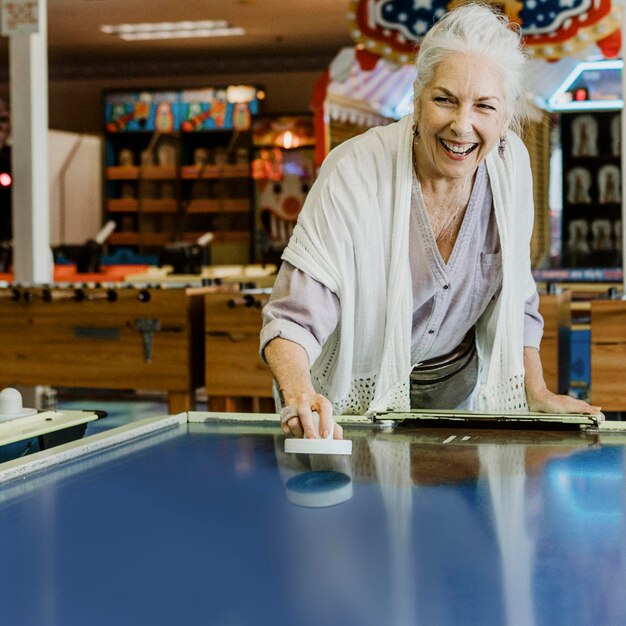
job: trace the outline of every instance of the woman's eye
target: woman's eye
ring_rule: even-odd
[[[435,102],[443,103],[447,103],[451,102],[450,98],[442,96],[440,96],[434,98]]]
[[[479,103],[479,108],[481,108],[484,110],[493,111],[497,110],[492,106],[487,104],[481,103],[480,105]]]

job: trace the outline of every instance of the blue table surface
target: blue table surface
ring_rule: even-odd
[[[291,626],[540,625],[626,625],[626,529],[624,523],[624,446],[599,444],[583,437],[476,434],[444,444],[449,432],[382,434],[354,431],[352,457],[320,457],[283,454],[283,439],[273,431],[250,434],[244,428],[226,433],[213,426],[188,424],[0,486],[0,623],[9,626],[67,626],[132,625]],[[339,505],[323,508],[298,507],[287,500],[286,485],[291,478],[312,471],[338,471],[352,478],[352,497]]]

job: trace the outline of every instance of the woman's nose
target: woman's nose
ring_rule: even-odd
[[[471,116],[469,112],[463,109],[459,109],[457,112],[451,125],[452,130],[457,136],[462,137],[471,134],[473,127]]]

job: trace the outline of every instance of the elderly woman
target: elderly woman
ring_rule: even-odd
[[[334,427],[334,438],[342,438],[341,429],[332,419],[332,412],[358,414],[414,408],[476,408],[481,411],[599,412],[599,407],[548,391],[545,384],[538,350],[543,328],[536,288],[530,270],[529,244],[533,222],[532,179],[527,152],[520,138],[508,129],[518,127],[526,112],[523,76],[525,61],[518,33],[487,6],[474,4],[455,9],[434,25],[424,39],[417,57],[414,116],[384,127],[375,128],[330,152],[310,193],[288,245],[270,302],[265,307],[260,349],[276,380],[284,433],[314,438]],[[313,424],[312,410],[320,414],[319,435]]]

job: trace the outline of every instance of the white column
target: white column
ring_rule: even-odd
[[[14,33],[10,35],[9,50],[11,120],[12,128],[12,172],[13,176],[12,211],[15,280],[19,282],[50,283],[53,277],[53,266],[49,240],[48,125],[47,13],[47,0],[39,0],[39,22],[38,33]]]

